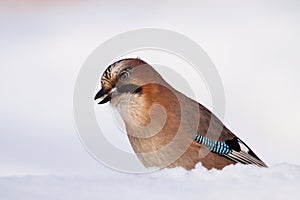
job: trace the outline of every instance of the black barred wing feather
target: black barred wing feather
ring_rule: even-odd
[[[267,167],[267,165],[261,160],[258,157],[243,141],[236,137],[235,136],[232,140],[228,140],[224,142],[232,149],[232,152],[228,154],[224,154],[224,156],[236,162],[239,162],[245,164],[253,164],[262,167]]]
[[[200,135],[196,135],[195,137],[195,141],[202,145],[206,146],[211,152],[218,154],[238,163],[249,164],[253,164],[262,167],[267,167],[267,165],[256,156],[254,152],[241,140],[239,138],[235,137],[233,139],[224,141],[214,141],[205,137]]]

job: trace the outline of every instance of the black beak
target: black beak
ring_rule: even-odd
[[[96,100],[100,98],[102,98],[102,100],[97,104],[103,104],[111,100],[111,93],[108,92],[110,91],[104,90],[103,88],[95,95],[94,100]]]

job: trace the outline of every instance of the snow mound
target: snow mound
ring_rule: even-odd
[[[238,165],[226,167],[222,171],[214,170],[207,170],[200,166],[191,171],[186,171],[181,168],[163,170],[150,174],[127,174],[113,171],[102,176],[91,177],[83,176],[74,177],[62,176],[22,176],[0,177],[0,199],[11,200],[23,199],[34,200],[72,199],[73,200],[82,199],[86,200],[127,199],[141,199],[146,200],[154,199],[163,200],[170,199],[174,200],[179,199],[238,199],[298,199],[300,195],[300,166],[288,164],[280,164],[269,168],[260,168],[253,166]]]

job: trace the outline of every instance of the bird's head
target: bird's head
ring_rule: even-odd
[[[142,93],[142,89],[145,84],[156,82],[163,79],[160,76],[152,67],[142,60],[137,58],[126,58],[128,59],[123,59],[116,62],[110,65],[104,72],[101,78],[101,89],[95,96],[94,100],[100,99],[99,105],[111,101],[122,95],[127,95],[138,94]]]

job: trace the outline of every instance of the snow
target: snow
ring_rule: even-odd
[[[297,199],[300,194],[299,188],[300,184],[300,166],[289,164],[279,164],[268,168],[260,168],[253,166],[238,165],[226,167],[223,171],[213,170],[206,170],[201,166],[197,166],[196,170],[188,171],[181,168],[169,169],[165,169],[154,173],[146,174],[127,174],[114,171],[99,176],[12,176],[0,178],[0,199],[10,200],[23,199],[38,200],[42,199],[46,200],[51,199],[70,199],[74,200],[81,199],[89,200],[98,199],[141,199],[145,200],[150,199],[214,199],[281,199]]]

